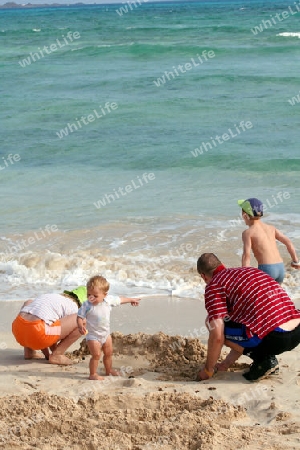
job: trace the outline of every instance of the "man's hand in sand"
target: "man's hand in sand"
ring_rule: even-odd
[[[227,371],[239,358],[242,354],[241,352],[234,349],[231,349],[230,352],[223,361],[219,362],[215,365],[215,370],[220,371]]]
[[[211,376],[208,374],[206,369],[205,368],[203,369],[197,374],[196,381],[201,381],[208,380],[212,375]]]
[[[227,371],[229,369],[229,365],[225,363],[227,362],[223,361],[221,362],[216,364],[215,369],[218,371]]]

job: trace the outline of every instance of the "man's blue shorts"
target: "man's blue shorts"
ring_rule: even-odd
[[[225,338],[230,341],[239,345],[244,348],[250,348],[258,346],[262,340],[255,335],[249,338],[246,331],[246,326],[232,321],[224,321],[225,328],[224,330]]]

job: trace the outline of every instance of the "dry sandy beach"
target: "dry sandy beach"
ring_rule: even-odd
[[[206,352],[205,344],[193,337],[184,338],[179,335],[168,335],[162,332],[152,334],[138,333],[131,334],[113,333],[115,354],[113,366],[121,371],[121,377],[109,377],[103,382],[87,380],[89,358],[86,354],[84,340],[78,342],[70,349],[72,356],[78,363],[65,368],[48,364],[45,360],[25,361],[22,356],[22,350],[8,330],[18,304],[13,309],[8,302],[4,308],[5,318],[8,328],[1,333],[0,400],[0,447],[8,450],[23,449],[90,449],[138,450],[147,449],[175,450],[218,449],[299,449],[300,445],[300,348],[279,357],[280,374],[253,384],[246,381],[241,375],[251,361],[245,356],[231,372],[216,374],[211,380],[199,383],[194,381],[195,375],[205,358]]]

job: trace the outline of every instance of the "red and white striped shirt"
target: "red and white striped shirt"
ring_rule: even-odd
[[[277,327],[290,320],[296,318],[300,318],[300,312],[296,309],[294,304],[284,289],[272,278],[260,270],[252,267],[226,268],[219,267],[215,271],[212,279],[207,285],[205,291],[205,306],[208,313],[208,320],[229,317],[232,321],[244,324],[251,334],[255,334],[261,339]]]

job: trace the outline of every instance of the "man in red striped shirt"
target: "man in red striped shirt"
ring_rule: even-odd
[[[300,342],[300,311],[296,309],[294,304],[285,291],[274,279],[260,270],[252,267],[226,268],[213,253],[203,253],[197,261],[197,270],[207,285],[205,291],[205,305],[208,315],[206,321],[209,331],[207,358],[205,366],[199,373],[197,379],[200,381],[210,378],[216,370],[226,370],[243,354],[253,359],[249,372],[242,375],[249,381],[257,381],[279,370],[278,362],[275,356],[296,347]],[[230,347],[231,351],[222,363],[217,364],[223,345]]]

